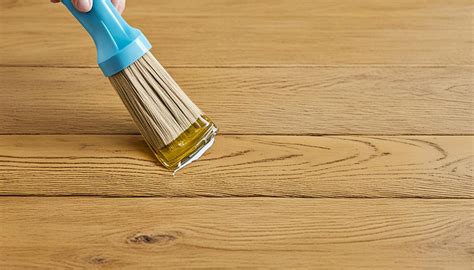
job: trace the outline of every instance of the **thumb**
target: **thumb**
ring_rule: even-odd
[[[82,12],[88,12],[92,9],[93,1],[94,0],[72,0],[72,2],[76,9]]]

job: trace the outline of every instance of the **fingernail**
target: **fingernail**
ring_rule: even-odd
[[[122,3],[120,3],[116,6],[118,7],[116,7],[120,14],[122,14],[124,10],[125,7],[124,6]]]
[[[78,10],[83,12],[87,12],[91,10],[92,6],[91,0],[76,0],[76,6]]]

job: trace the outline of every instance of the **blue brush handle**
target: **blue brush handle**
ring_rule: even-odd
[[[63,3],[88,32],[93,39],[97,49],[97,53],[98,63],[104,74],[109,77],[124,69],[135,62],[151,49],[151,45],[144,35],[137,29],[130,27],[125,21],[113,5],[110,0],[93,0],[93,6],[90,12],[84,13],[77,11],[73,5],[71,0],[62,0]]]

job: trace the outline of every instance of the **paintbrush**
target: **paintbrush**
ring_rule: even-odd
[[[116,90],[132,117],[143,137],[157,158],[166,168],[177,171],[198,158],[212,145],[218,128],[189,98],[150,52],[152,46],[140,30],[130,27],[109,0],[94,0],[92,8],[88,13],[82,13],[76,10],[70,0],[62,0],[63,3],[88,32],[93,39],[97,49],[98,65]]]

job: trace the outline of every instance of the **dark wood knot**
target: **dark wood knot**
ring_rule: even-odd
[[[100,256],[93,256],[89,258],[88,262],[91,264],[98,264],[96,265],[106,264],[108,262],[107,258]]]
[[[140,244],[167,244],[177,240],[180,233],[176,233],[170,234],[172,233],[162,234],[150,234],[138,233],[133,236],[129,238],[128,238],[127,242],[129,243]]]

